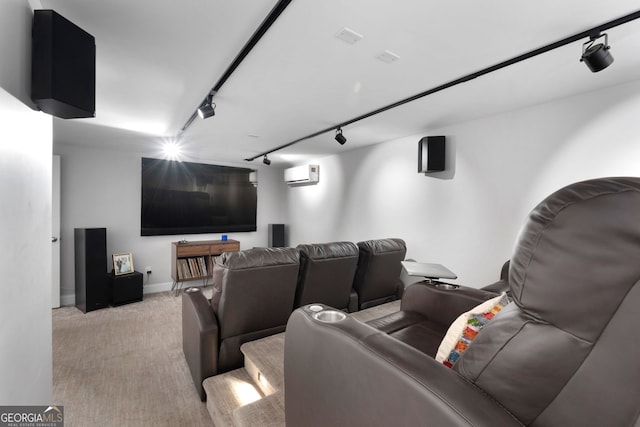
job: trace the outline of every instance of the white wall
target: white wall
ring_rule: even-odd
[[[502,263],[509,258],[518,232],[528,213],[537,203],[552,192],[569,183],[595,177],[621,175],[640,176],[640,83],[636,82],[604,91],[591,93],[440,129],[319,160],[321,176],[319,185],[289,189],[291,243],[349,240],[354,241],[397,236],[406,240],[408,248],[407,257],[426,262],[442,263],[458,274],[458,283],[479,287],[497,280]],[[424,135],[446,135],[448,147],[448,171],[427,176],[417,173],[417,142]]]
[[[167,290],[171,288],[171,243],[182,239],[191,240],[219,239],[221,234],[182,235],[170,236],[140,236],[141,157],[159,157],[156,155],[124,152],[57,143],[53,151],[61,156],[61,286],[62,304],[73,304],[75,299],[74,244],[73,238],[74,228],[107,227],[107,253],[132,252],[135,269],[142,272],[145,266],[151,266],[153,272],[145,282],[145,293]],[[268,241],[267,229],[269,223],[287,223],[284,185],[281,169],[261,168],[258,172],[258,194],[257,231],[245,233],[226,233],[230,239],[240,240],[242,250],[257,246],[266,246]],[[188,159],[192,161],[216,164],[215,160]],[[112,267],[110,258],[108,262],[109,272]],[[249,164],[237,164],[241,167],[249,167]]]
[[[2,134],[0,141],[0,268],[2,276],[0,311],[0,403],[4,405],[52,404],[52,341],[51,308],[51,220],[52,118],[29,108],[30,53],[31,9],[25,0],[2,0],[0,5],[0,127]]]
[[[31,57],[31,25],[33,14],[28,2],[24,0],[3,0],[0,4],[0,53],[3,57],[0,61],[0,86],[6,91],[27,105],[34,105],[30,99]]]

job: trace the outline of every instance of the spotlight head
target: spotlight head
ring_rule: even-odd
[[[266,154],[263,159],[263,163],[266,165],[270,165],[271,164],[271,160],[269,159],[268,158]]]
[[[213,96],[212,94],[209,94],[206,99],[197,110],[198,114],[200,118],[205,119],[211,117],[215,115],[215,103],[212,102]]]
[[[345,136],[342,134],[342,130],[339,126],[336,130],[335,140],[341,145],[343,145],[345,144],[347,140]]]
[[[215,115],[215,108],[210,105],[206,104],[198,108],[198,114],[200,118],[205,119],[211,117]]]
[[[610,47],[608,44],[608,37],[606,33],[601,36],[592,36],[589,41],[584,43],[582,55],[580,61],[585,63],[592,72],[598,72],[608,67],[614,60],[610,52]],[[603,43],[594,44],[595,41],[603,35],[605,39]]]

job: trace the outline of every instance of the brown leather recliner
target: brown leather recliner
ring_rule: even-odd
[[[183,351],[197,389],[203,401],[206,397],[202,385],[203,380],[214,375],[242,367],[244,362],[240,347],[243,343],[283,332],[288,318],[293,308],[299,265],[299,251],[293,248],[258,248],[237,252],[224,253],[216,258],[213,269],[214,290],[212,300],[208,301],[200,291],[185,292],[182,297],[182,315]]]
[[[406,287],[401,302],[400,311],[366,322],[379,330],[384,332],[434,358],[451,323],[461,314],[468,311],[487,300],[495,297],[508,290],[508,281],[505,277],[508,272],[509,260],[503,266],[501,272],[502,280],[479,289],[430,280],[426,280],[414,283]]]
[[[353,288],[358,296],[358,306],[360,310],[392,301],[401,297],[404,289],[400,276],[402,269],[401,261],[405,259],[406,245],[402,239],[392,238],[358,242],[359,258]]]
[[[452,322],[461,314],[489,299],[496,297],[498,294],[479,289],[456,285],[444,284],[425,281],[416,283],[407,287],[402,298],[400,310],[380,318],[372,320],[367,323],[380,331],[384,332],[434,358],[441,343]]]
[[[300,253],[300,268],[298,286],[296,292],[295,307],[313,303],[320,303],[351,312],[357,310],[357,294],[351,290],[358,261],[358,247],[350,242],[333,242],[318,244],[303,244],[296,246]]]
[[[285,344],[285,402],[287,426],[416,425],[463,426],[636,426],[640,425],[640,329],[635,327],[640,296],[640,178],[607,178],[587,181],[571,185],[551,195],[533,210],[522,232],[511,260],[509,283],[513,302],[500,311],[477,336],[452,369],[392,337],[350,317],[326,316],[323,323],[306,307],[296,310],[289,319]]]

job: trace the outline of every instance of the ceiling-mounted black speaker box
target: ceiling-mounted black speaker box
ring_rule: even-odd
[[[423,137],[419,142],[418,157],[418,173],[429,173],[443,171],[445,170],[445,153],[446,149],[445,144],[445,136],[431,136],[427,137]]]
[[[52,10],[35,10],[32,31],[32,59],[31,98],[41,110],[54,116],[66,119],[95,117],[95,66],[96,50],[94,37]]]

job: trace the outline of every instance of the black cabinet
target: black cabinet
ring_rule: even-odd
[[[116,306],[133,302],[142,301],[143,297],[143,274],[136,271],[132,273],[118,276],[112,273],[110,276],[111,300],[111,305]]]
[[[75,266],[75,306],[85,313],[94,310],[107,307],[109,302],[106,239],[106,228],[76,228],[74,232]]]

